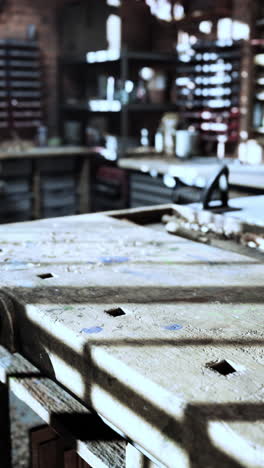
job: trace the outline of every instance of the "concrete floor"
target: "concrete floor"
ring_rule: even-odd
[[[29,430],[39,425],[43,424],[43,421],[30,409],[23,403],[19,400],[10,392],[10,402],[11,424],[12,453],[12,468],[30,468],[30,451]]]

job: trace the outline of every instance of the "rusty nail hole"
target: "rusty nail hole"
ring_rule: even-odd
[[[41,274],[37,275],[39,278],[44,279],[48,279],[53,277],[53,274],[49,273],[44,273],[46,274]]]
[[[110,310],[105,310],[105,314],[106,313],[111,316],[113,317],[117,317],[125,315],[125,312],[121,309],[123,308],[117,307],[119,308],[108,309]]]
[[[236,372],[236,369],[230,364],[226,360],[222,360],[222,361],[215,363],[209,363],[205,366],[217,372],[220,374],[225,376]]]

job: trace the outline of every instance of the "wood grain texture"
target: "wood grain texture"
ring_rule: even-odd
[[[101,415],[113,428],[133,441],[155,460],[157,464],[172,467],[261,467],[264,463],[264,431],[262,395],[263,377],[263,308],[264,304],[263,291],[264,266],[262,261],[167,234],[101,215],[94,214],[0,227],[0,246],[3,260],[0,266],[3,293],[11,296],[16,304],[18,339],[21,352],[37,366],[65,386],[85,404]],[[227,361],[234,371],[228,375],[223,375],[212,368],[212,364]],[[125,314],[114,316],[112,309],[121,309]],[[41,278],[49,273],[47,280]]]

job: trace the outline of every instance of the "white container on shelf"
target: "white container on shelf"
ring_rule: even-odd
[[[199,138],[199,133],[195,131],[185,130],[176,130],[175,153],[177,157],[182,158],[187,158],[196,154],[197,154],[198,150]]]

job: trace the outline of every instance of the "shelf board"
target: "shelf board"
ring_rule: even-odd
[[[164,62],[170,63],[174,63],[178,61],[178,57],[176,53],[171,52],[171,53],[162,52],[134,51],[122,51],[121,54],[121,58],[125,58],[133,60],[143,61]]]
[[[88,62],[85,57],[79,58],[78,59],[71,57],[61,57],[58,61],[63,65],[89,65],[112,64],[119,64],[123,60],[129,60],[147,62],[172,63],[178,63],[178,58],[176,52],[167,53],[147,51],[134,51],[122,50],[120,53],[120,57],[114,59],[96,60],[96,59],[92,62]],[[92,53],[94,51],[87,51]]]
[[[118,114],[121,110],[122,109],[116,110],[108,109],[102,110],[98,109],[94,110],[90,108],[88,104],[83,104],[69,105],[65,104],[67,105],[63,105],[62,108],[64,111],[77,112],[97,113],[105,113]]]
[[[122,106],[124,107],[122,108],[128,111],[134,111],[132,112],[142,111],[146,112],[151,111],[155,111],[159,112],[159,111],[163,112],[176,110],[179,107],[175,104],[169,103],[160,103],[156,104],[152,103],[133,103]]]
[[[175,20],[173,24],[176,26],[181,26],[179,27],[188,26],[192,26],[194,22],[195,23],[203,21],[215,21],[221,18],[227,17],[232,15],[232,11],[230,9],[224,8],[216,8],[212,11],[207,13],[196,14],[196,15],[192,14],[188,15],[184,18],[180,20]]]
[[[264,135],[264,127],[260,127],[258,128],[253,128],[252,131],[253,133],[258,134]]]
[[[131,112],[159,112],[174,111],[179,107],[175,104],[167,103],[154,104],[154,103],[133,103],[129,104],[123,105],[119,111],[114,110],[103,110],[105,111],[97,110],[92,110],[86,105],[64,105],[62,109],[66,111],[77,112],[102,113],[106,113],[117,114],[123,110]]]
[[[260,18],[262,19],[258,19],[256,22],[256,26],[258,27],[260,27],[264,26],[264,18]]]
[[[219,142],[219,137],[222,135],[218,134],[218,135],[211,133],[213,134],[201,134],[201,139],[205,141],[218,142]],[[233,137],[227,136],[225,143],[237,143],[239,139],[238,137]]]

